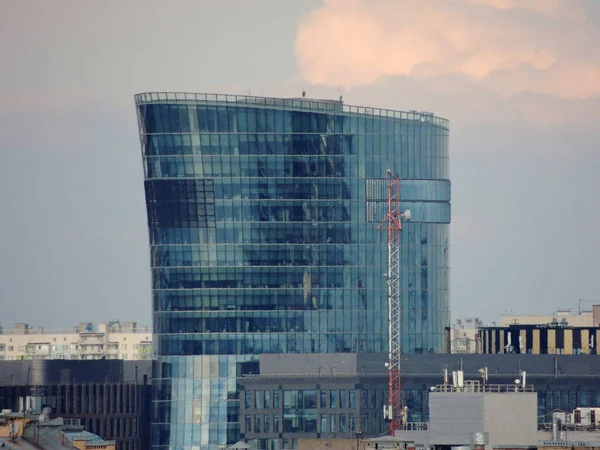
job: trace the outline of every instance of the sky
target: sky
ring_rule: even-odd
[[[337,98],[341,93],[346,103],[403,110],[429,110],[451,121],[452,222],[451,226],[451,289],[452,317],[479,317],[490,323],[506,312],[518,314],[550,313],[558,308],[600,303],[600,207],[600,50],[600,0],[189,0],[106,0],[101,2],[6,0],[0,3],[0,260],[0,326],[21,322],[48,328],[66,328],[82,321],[102,322],[115,319],[151,323],[151,290],[142,165],[133,94],[148,91],[179,91],[297,97],[304,88],[310,98]]]

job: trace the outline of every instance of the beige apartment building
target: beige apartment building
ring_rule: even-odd
[[[96,326],[92,323],[79,323],[70,330],[49,330],[42,328],[35,328],[26,323],[14,324],[11,330],[4,330],[0,326],[0,360],[66,359],[79,360],[110,359],[137,360],[152,359],[152,335],[150,327],[138,327],[136,322],[123,322],[115,321]]]
[[[576,327],[591,327],[600,325],[600,305],[595,305],[592,310],[582,311],[575,313],[568,309],[559,309],[551,315],[518,315],[506,314],[502,315],[499,326],[504,327],[515,325],[558,325]]]
[[[450,348],[451,353],[469,354],[470,353],[479,353],[479,329],[483,326],[483,322],[478,318],[463,318],[457,320],[450,330]]]

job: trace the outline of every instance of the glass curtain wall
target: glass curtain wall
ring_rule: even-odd
[[[153,447],[216,449],[239,439],[239,403],[235,378],[255,369],[258,356],[264,353],[302,353],[387,352],[387,301],[384,274],[387,269],[387,234],[377,230],[377,221],[383,219],[385,198],[370,199],[377,207],[367,210],[367,187],[371,179],[385,178],[388,167],[402,178],[402,209],[412,209],[412,222],[405,224],[402,237],[403,352],[445,352],[445,328],[449,326],[448,260],[450,209],[450,184],[448,172],[448,122],[429,113],[403,112],[348,106],[341,102],[195,94],[150,93],[136,95],[144,169],[152,270],[155,349],[158,355],[154,376]],[[310,426],[316,426],[316,418],[310,417]]]

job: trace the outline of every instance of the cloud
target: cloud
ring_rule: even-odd
[[[585,20],[586,14],[582,4],[577,2],[572,2],[566,8],[564,0],[482,0],[469,0],[473,5],[486,5],[501,10],[523,10],[550,17],[578,21]]]
[[[362,85],[373,85],[386,78],[400,75],[423,79],[460,74],[504,96],[528,91],[568,98],[585,98],[600,95],[600,57],[595,46],[600,40],[600,30],[587,20],[584,0],[565,2],[557,0],[430,0],[426,2],[418,0],[325,0],[323,4],[304,17],[299,24],[295,43],[297,62],[302,77],[312,83],[349,88]]]

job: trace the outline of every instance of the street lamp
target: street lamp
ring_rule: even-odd
[[[364,436],[364,432],[362,431],[357,431],[355,432],[356,442],[356,450],[359,450],[359,439],[362,439]]]

